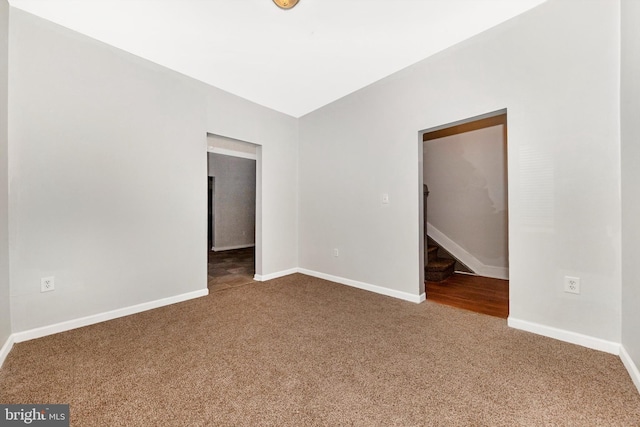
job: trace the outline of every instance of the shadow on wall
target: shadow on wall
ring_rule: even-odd
[[[508,268],[508,245],[507,186],[504,129],[501,125],[486,128],[430,140],[424,142],[424,182],[428,185],[430,192],[427,208],[427,218],[429,226],[436,229],[487,266],[503,268]]]

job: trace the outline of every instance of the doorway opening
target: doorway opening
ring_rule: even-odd
[[[256,260],[260,252],[259,221],[261,204],[260,189],[260,147],[254,144],[209,133],[207,139],[208,219],[208,240],[207,251],[208,255],[207,280],[209,291],[214,292],[252,283],[257,270]]]
[[[507,131],[507,115],[505,109],[423,131],[422,135],[423,231],[422,240],[426,299],[504,318],[508,317],[508,268]]]

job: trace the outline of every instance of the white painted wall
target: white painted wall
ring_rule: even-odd
[[[0,349],[4,345],[11,334],[10,297],[9,266],[8,210],[8,132],[7,127],[8,105],[8,40],[9,18],[9,6],[6,0],[1,0],[0,5]],[[0,365],[3,359],[0,354]]]
[[[423,169],[424,181],[428,186],[430,192],[427,205],[428,222],[484,265],[493,267],[508,268],[506,160],[505,156],[506,152],[503,138],[504,127],[500,125],[427,141],[424,144]],[[445,245],[445,249],[452,250]]]
[[[249,246],[255,243],[256,180],[256,161],[249,159],[213,153],[208,153],[211,172],[215,178],[214,206],[213,227],[214,235],[213,250],[221,250]]]
[[[10,26],[10,249],[13,328],[19,331],[198,290],[206,288],[206,190],[205,183],[206,163],[205,98],[195,85],[175,74],[13,8]],[[56,291],[40,294],[40,277],[55,276]]]
[[[206,238],[205,134],[209,132],[258,144],[258,187],[258,272],[270,274],[301,267],[417,295],[421,290],[421,130],[506,107],[509,113],[511,314],[517,318],[618,342],[620,338],[621,309],[619,143],[619,2],[607,0],[587,2],[552,0],[533,11],[302,118],[298,125],[297,120],[200,83],[11,8],[9,85],[9,219],[12,319],[14,332],[204,288],[206,259],[203,249]],[[561,292],[563,274],[582,276],[582,294],[578,297]],[[39,277],[55,274],[57,291],[39,294]],[[624,330],[632,331],[636,322],[625,303]],[[627,332],[623,340],[637,360],[636,342]],[[625,280],[625,298],[638,289]],[[390,193],[390,205],[380,204],[381,193]],[[340,247],[340,258],[332,257],[333,247]],[[625,141],[636,131],[626,126]],[[629,105],[623,101],[623,111],[636,113]],[[158,163],[166,175],[158,178]]]
[[[261,214],[264,258],[261,268],[271,271],[296,267],[295,245],[285,246],[296,239],[296,186],[290,178],[296,172],[295,152],[282,156],[297,135],[296,120],[202,84],[141,59],[13,8],[10,25],[9,116],[9,214],[12,327],[16,332],[195,291],[206,289],[206,133],[211,132],[257,140],[264,144],[262,191],[265,209]],[[40,277],[51,275],[56,277],[56,291],[40,294]],[[276,204],[284,220],[273,218]],[[284,236],[285,242],[277,242],[272,236]]]
[[[261,276],[275,275],[295,268],[298,264],[298,120],[294,118],[247,101],[222,90],[208,86],[207,91],[207,132],[259,145],[257,151],[257,186],[256,191],[257,205],[262,207],[256,213],[256,275]]]
[[[622,178],[622,343],[637,368],[640,367],[640,289],[640,279],[638,273],[638,255],[640,251],[640,171],[638,167],[640,163],[640,86],[640,27],[638,23],[640,19],[640,2],[625,0],[622,4],[621,14],[622,22],[621,102]],[[635,384],[640,388],[640,382]],[[640,376],[635,380],[640,381]]]
[[[513,318],[616,342],[620,341],[620,258],[619,31],[619,2],[610,0],[579,1],[552,0],[512,20],[301,118],[300,125],[300,267],[417,295],[422,292],[422,196],[422,146],[418,131],[497,110],[508,108],[510,312]],[[563,293],[563,275],[581,276],[581,295]],[[390,194],[390,205],[380,203],[382,192]],[[340,257],[331,256],[333,247],[341,248]]]

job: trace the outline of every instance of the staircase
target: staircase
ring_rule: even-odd
[[[425,277],[426,281],[439,282],[444,281],[454,273],[454,271],[459,271],[472,273],[474,272],[445,250],[441,249],[446,257],[440,257],[438,253],[441,248],[429,236],[425,234],[425,243],[427,246],[427,261],[425,267]],[[427,200],[429,193],[427,185],[423,183],[424,211],[424,230],[426,234],[428,228],[427,217]]]
[[[427,264],[425,268],[426,276],[426,280],[436,282],[444,281],[453,274],[456,262],[456,260],[447,258],[440,258],[438,255],[439,246],[435,245],[428,245],[427,252],[428,250],[428,255]]]

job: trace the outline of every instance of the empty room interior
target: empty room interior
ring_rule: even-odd
[[[72,425],[639,425],[640,417],[640,277],[634,270],[640,243],[640,3],[634,0],[470,0],[396,1],[278,0],[216,1],[0,0],[0,405],[68,405]],[[453,289],[449,275],[430,275],[437,258],[457,277],[488,277],[504,285],[498,315],[438,303],[436,293]],[[447,135],[436,133],[488,119],[488,125]]]

